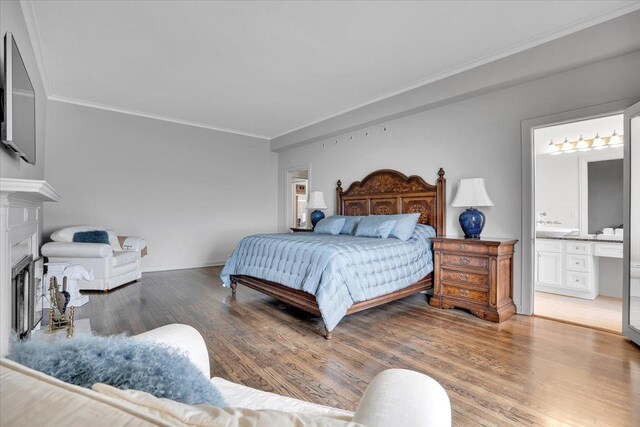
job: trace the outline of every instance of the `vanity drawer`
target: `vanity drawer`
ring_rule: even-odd
[[[587,242],[578,242],[566,241],[566,253],[570,254],[574,254],[591,255],[591,243]]]
[[[595,243],[594,246],[594,255],[600,257],[623,258],[623,243]]]
[[[467,254],[488,254],[488,247],[483,244],[472,244],[461,241],[444,241],[435,243],[435,248],[443,251],[450,252],[455,252]]]
[[[441,262],[443,266],[466,267],[474,268],[479,269],[488,269],[488,258],[474,256],[458,255],[444,253],[442,255]]]
[[[539,252],[546,252],[561,253],[563,250],[563,242],[559,240],[552,240],[536,239],[535,246],[535,250]]]
[[[583,291],[591,291],[591,286],[590,277],[589,273],[571,272],[567,272],[566,277],[565,286],[569,289]]]
[[[566,258],[565,267],[567,271],[584,272],[591,272],[591,263],[592,257],[589,255],[579,255],[567,253]]]
[[[446,282],[456,282],[468,286],[479,288],[484,290],[488,289],[488,276],[483,274],[473,273],[465,271],[461,271],[445,269],[441,269],[442,275],[441,279]]]
[[[471,302],[475,302],[481,304],[487,304],[489,300],[488,292],[468,289],[451,284],[447,283],[442,285],[442,294],[445,296],[461,299],[467,300]]]

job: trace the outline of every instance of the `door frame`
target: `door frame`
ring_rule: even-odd
[[[623,335],[627,337],[640,346],[640,330],[630,326],[630,279],[631,267],[630,263],[631,259],[631,233],[628,224],[630,224],[631,218],[631,147],[630,139],[631,135],[631,118],[640,116],[640,101],[631,105],[624,111],[624,148],[623,171],[623,218],[625,230],[623,244],[623,315],[622,329]]]
[[[284,199],[286,208],[284,211],[284,216],[283,231],[289,230],[293,215],[291,207],[293,202],[291,195],[292,173],[307,170],[308,190],[310,193],[312,177],[311,163],[298,165],[289,167],[284,170]]]
[[[521,122],[522,188],[522,217],[521,221],[522,243],[522,288],[519,314],[533,314],[535,260],[535,174],[535,150],[533,133],[535,129],[613,115],[623,113],[626,108],[638,102],[640,98],[635,97],[578,109],[552,114],[524,120]]]

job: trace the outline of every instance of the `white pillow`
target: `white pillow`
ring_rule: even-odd
[[[107,231],[104,227],[86,225],[80,226],[67,227],[56,231],[52,233],[50,237],[52,241],[59,242],[73,242],[73,237],[76,232],[95,231]],[[110,244],[111,242],[111,235],[110,237]],[[117,242],[117,236],[116,239]]]
[[[118,237],[116,233],[112,230],[107,230],[109,238],[109,243],[113,250],[114,251],[121,251],[123,250],[121,246],[120,245]]]

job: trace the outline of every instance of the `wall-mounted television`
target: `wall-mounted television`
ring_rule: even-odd
[[[1,139],[3,143],[28,163],[35,164],[36,160],[36,132],[35,109],[35,92],[22,58],[12,34],[7,32],[4,39],[4,80],[2,84],[0,107],[2,111]]]

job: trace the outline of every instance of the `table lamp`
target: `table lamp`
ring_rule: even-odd
[[[313,210],[310,215],[310,219],[313,227],[321,220],[326,216],[320,209],[327,209],[326,203],[325,203],[322,191],[311,191],[307,205],[308,210]]]
[[[487,206],[495,206],[490,198],[486,190],[483,178],[460,179],[457,193],[451,205],[453,207],[467,207],[467,209],[460,214],[459,219],[460,226],[465,234],[465,238],[472,238],[479,239],[485,224],[485,215],[474,207]]]

